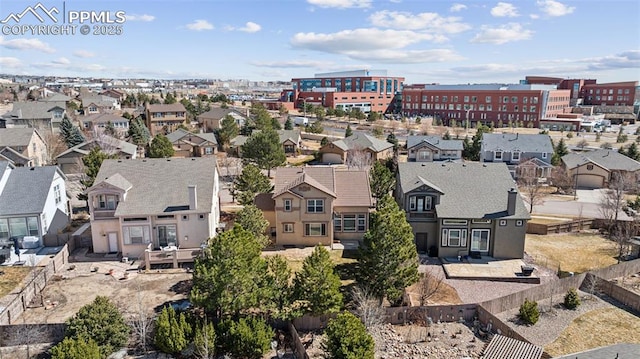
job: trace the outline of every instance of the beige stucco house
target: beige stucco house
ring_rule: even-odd
[[[367,171],[358,170],[342,170],[327,166],[314,166],[310,167],[289,167],[276,169],[274,193],[260,194],[256,199],[256,205],[263,210],[265,217],[270,223],[270,234],[276,245],[312,246],[319,244],[330,246],[336,241],[345,240],[361,240],[368,227],[369,214],[373,207]]]
[[[150,104],[145,107],[145,123],[150,132],[151,136],[154,136],[159,133],[167,134],[175,130],[180,124],[184,124],[187,118],[186,115],[186,108],[180,103],[176,103],[172,104]]]
[[[419,136],[408,136],[407,141],[407,146],[408,160],[418,162],[427,162],[449,160],[459,160],[462,158],[463,144],[463,140],[446,140],[438,136]]]
[[[407,162],[399,164],[395,191],[396,200],[407,215],[407,219],[413,229],[416,245],[419,252],[427,252],[432,256],[453,257],[477,254],[507,259],[523,258],[526,229],[526,222],[531,218],[505,163],[497,163]]]
[[[615,150],[600,149],[581,153],[571,153],[562,157],[562,165],[573,180],[577,188],[604,188],[608,186],[613,174],[620,174],[629,178],[633,178],[637,181],[640,177],[640,162],[634,160],[619,153]]]
[[[117,252],[128,258],[143,258],[146,251],[186,250],[189,255],[196,252],[207,239],[215,236],[219,221],[219,201],[218,197],[219,185],[215,158],[172,158],[158,159],[104,160],[93,186],[86,190],[91,214],[91,226],[93,249],[95,253]]]
[[[172,144],[174,149],[174,157],[193,157],[214,156],[217,151],[218,144],[214,134],[212,133],[192,133],[180,128],[175,131],[167,135],[167,137]]]
[[[48,161],[48,153],[44,140],[39,131],[34,128],[0,128],[0,159],[11,161],[16,166],[44,166]]]
[[[332,142],[321,147],[319,151],[322,163],[337,164],[344,164],[356,159],[357,162],[365,161],[369,163],[373,161],[384,160],[393,156],[393,144],[364,133],[356,133],[343,139]]]
[[[298,156],[298,151],[302,142],[301,138],[301,134],[299,130],[277,130],[280,142],[282,145],[286,156]],[[230,140],[229,150],[236,153],[240,157],[242,157],[242,146],[246,143],[250,136],[239,135]],[[261,130],[254,130],[253,133],[257,133]]]

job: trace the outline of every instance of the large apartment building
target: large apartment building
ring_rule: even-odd
[[[281,92],[280,100],[283,105],[290,109],[303,107],[306,103],[331,108],[340,108],[344,110],[357,109],[364,113],[373,112],[385,113],[393,110],[395,95],[402,91],[404,78],[388,76],[386,70],[357,70],[325,73],[319,73],[310,78],[292,78],[292,89],[286,89]]]
[[[569,107],[570,99],[570,91],[558,89],[556,85],[538,85],[516,84],[505,85],[497,84],[472,84],[468,85],[417,85],[405,86],[402,93],[402,113],[406,115],[431,116],[450,126],[454,121],[461,126],[473,126],[478,122],[485,124],[492,123],[497,126],[501,123],[506,127],[510,122],[530,127],[538,127],[538,123],[541,118],[550,117],[563,113],[564,109]]]

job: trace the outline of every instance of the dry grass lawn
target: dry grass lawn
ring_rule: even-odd
[[[556,224],[570,221],[572,219],[568,218],[564,219],[565,218],[561,218],[541,217],[532,217],[532,218],[529,222],[529,223],[542,224]]]
[[[557,269],[559,265],[563,271],[567,271],[579,273],[587,271],[591,269],[606,267],[617,263],[616,255],[617,251],[615,243],[597,234],[591,233],[569,233],[565,234],[561,234],[539,235],[527,234],[525,246],[525,250],[538,264],[553,269]]]
[[[0,271],[3,274],[0,274],[0,297],[3,297],[8,294],[21,283],[24,278],[29,274],[33,268],[31,267],[8,266],[6,267],[1,267]]]
[[[582,351],[592,348],[610,345],[620,343],[640,343],[640,319],[632,314],[618,308],[606,308],[591,311],[575,319],[561,334],[554,342],[548,345],[545,349],[548,353],[555,357],[561,355]]]

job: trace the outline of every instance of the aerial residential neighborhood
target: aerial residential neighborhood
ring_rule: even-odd
[[[166,2],[90,3],[4,3],[0,12],[0,267],[0,358],[105,359],[191,358],[524,359],[640,358],[640,85],[638,54],[639,33],[627,30],[637,19],[639,4],[616,0],[606,7],[590,2],[543,0],[532,2],[435,2],[306,0],[301,2],[199,2],[197,7]],[[584,37],[590,23],[606,24],[606,28]]]

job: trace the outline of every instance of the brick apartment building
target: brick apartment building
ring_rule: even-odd
[[[565,79],[552,77],[528,76],[520,83],[527,84],[538,84],[557,85],[559,89],[569,89],[571,92],[571,105],[622,106],[634,106],[636,91],[639,85],[639,81],[633,81],[597,84],[597,80],[593,79]]]
[[[533,84],[474,84],[470,85],[417,85],[405,86],[402,93],[402,113],[406,115],[432,116],[450,126],[455,121],[461,126],[473,126],[478,122],[497,126],[501,123],[506,127],[510,122],[529,127],[539,127],[539,119],[555,116],[562,113],[570,105],[570,90],[557,89],[557,85]]]
[[[341,108],[345,110],[355,108],[364,113],[373,112],[385,113],[394,111],[396,95],[402,92],[404,77],[388,77],[386,70],[356,70],[338,72],[320,73],[311,78],[292,78],[292,89],[286,89],[281,92],[280,102],[286,109],[301,108],[307,103],[318,105],[329,108]]]

